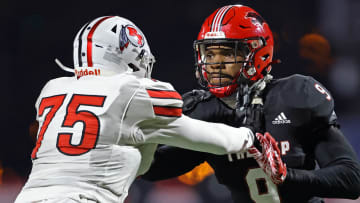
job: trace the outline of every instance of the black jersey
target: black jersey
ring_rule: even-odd
[[[155,180],[168,178],[183,174],[206,160],[212,167],[219,182],[230,189],[234,202],[241,203],[255,202],[260,203],[267,203],[280,202],[284,203],[305,202],[324,202],[316,196],[331,197],[351,197],[344,195],[345,190],[349,187],[347,182],[344,183],[343,178],[335,175],[339,170],[343,171],[349,169],[336,169],[328,172],[336,176],[326,177],[328,173],[311,174],[306,174],[310,170],[314,170],[318,164],[322,167],[329,166],[339,160],[351,164],[351,168],[355,167],[357,190],[359,186],[360,172],[355,154],[336,126],[336,119],[333,99],[327,90],[313,78],[299,75],[294,75],[289,77],[270,81],[263,93],[265,119],[264,130],[270,133],[278,142],[282,158],[288,169],[288,175],[284,184],[277,186],[273,184],[254,159],[247,153],[232,156],[218,155],[192,151],[166,146],[159,148],[156,154],[154,164],[148,173],[144,175],[145,179]],[[193,118],[214,122],[221,122],[236,127],[241,127],[242,119],[235,116],[235,110],[229,107],[219,99],[213,96],[208,92],[194,91],[184,96],[184,113]],[[337,153],[330,154],[322,149],[327,147],[334,148],[328,144],[324,146],[317,144],[323,140],[330,140],[335,139]],[[339,188],[338,192],[333,190],[331,194],[327,194],[331,188]],[[343,185],[331,185],[341,181]],[[177,159],[170,159],[176,155]],[[328,180],[340,178],[342,180]],[[313,187],[303,188],[309,185]],[[336,194],[341,190],[342,194]],[[321,180],[323,176],[326,180]]]

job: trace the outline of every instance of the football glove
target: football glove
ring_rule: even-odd
[[[286,166],[287,165],[282,162],[280,154],[280,149],[279,149],[275,140],[267,131],[264,135],[260,134],[261,133],[256,133],[256,137],[259,141],[262,148],[261,152],[254,146],[250,147],[248,150],[250,154],[252,154],[255,159],[259,165],[263,170],[271,179],[273,183],[278,185],[279,184],[283,183],[285,179],[287,174],[287,170]]]

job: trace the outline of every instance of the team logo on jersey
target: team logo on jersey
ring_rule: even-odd
[[[128,47],[129,43],[136,47],[143,47],[145,43],[145,39],[143,33],[136,27],[132,25],[125,25],[127,26],[122,26],[120,33],[120,50],[122,51],[126,48]]]
[[[281,112],[272,122],[272,124],[276,125],[277,124],[290,124],[291,122],[291,120],[287,119],[287,118],[283,112]]]

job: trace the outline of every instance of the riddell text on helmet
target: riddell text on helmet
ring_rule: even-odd
[[[100,69],[96,69],[92,70],[84,69],[86,70],[81,70],[79,71],[75,70],[75,75],[79,76],[79,77],[87,75],[96,75],[96,76],[100,75]]]

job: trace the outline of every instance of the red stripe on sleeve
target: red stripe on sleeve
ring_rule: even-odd
[[[87,47],[87,65],[88,67],[92,67],[93,66],[92,57],[92,38],[94,33],[96,29],[99,25],[100,23],[109,18],[113,17],[115,16],[107,16],[109,17],[105,17],[101,19],[93,25],[87,37],[87,42],[88,40]]]
[[[169,107],[159,106],[154,106],[153,108],[156,115],[162,116],[175,117],[181,117],[182,113],[182,108]]]
[[[155,98],[173,99],[178,99],[182,100],[182,98],[180,94],[178,92],[174,91],[158,90],[147,90],[148,93],[150,97]]]

